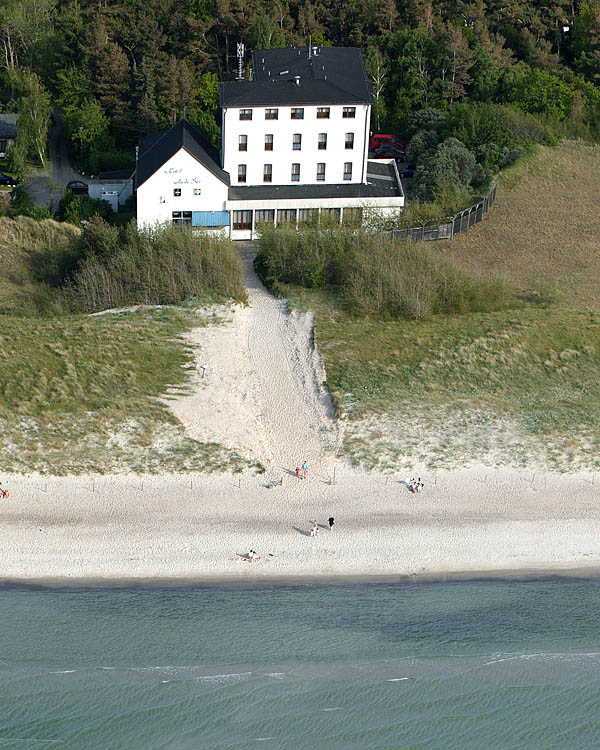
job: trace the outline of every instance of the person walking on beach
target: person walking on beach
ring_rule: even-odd
[[[308,465],[306,460],[304,460],[301,466],[302,470],[302,478],[304,479],[307,477]]]
[[[314,524],[313,525],[311,529],[310,535],[311,537],[315,537],[319,534],[319,529],[317,521],[316,520],[310,523]]]
[[[297,478],[300,478],[300,468],[297,466],[295,469],[295,474]]]
[[[328,522],[330,529],[331,530],[332,530],[334,523],[334,519],[333,517],[329,517]]]

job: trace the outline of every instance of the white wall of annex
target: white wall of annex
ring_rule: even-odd
[[[246,185],[263,185],[263,164],[272,164],[272,185],[299,184],[316,184],[317,163],[326,163],[325,184],[343,184],[344,162],[352,162],[352,183],[366,182],[366,164],[368,156],[368,146],[370,115],[370,105],[350,105],[356,107],[356,118],[343,118],[343,105],[331,105],[329,119],[317,119],[317,106],[304,106],[304,116],[302,120],[291,119],[292,106],[278,106],[278,120],[265,120],[265,107],[252,107],[253,120],[239,120],[239,108],[223,108],[223,139],[222,144],[224,169],[230,173],[232,186],[243,183],[238,183],[238,164],[246,164],[247,170]],[[300,182],[291,182],[291,163],[300,163]],[[273,151],[264,151],[265,134],[273,134],[274,140]],[[327,150],[318,150],[318,137],[320,133],[327,133]],[[241,134],[248,136],[248,151],[239,151],[239,138]],[[354,133],[354,146],[351,150],[345,148],[345,133]],[[297,133],[302,135],[301,150],[293,150],[293,136]]]
[[[182,149],[163,165],[137,189],[137,223],[139,227],[172,221],[172,211],[221,211],[226,209],[228,186],[208,170],[186,151]],[[174,197],[174,189],[181,189],[181,197]],[[200,195],[194,195],[194,189],[200,189]]]

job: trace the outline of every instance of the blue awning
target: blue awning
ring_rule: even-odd
[[[214,227],[229,226],[230,222],[230,211],[192,211],[192,227]]]

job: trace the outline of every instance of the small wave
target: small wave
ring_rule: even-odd
[[[412,678],[406,677],[403,677],[399,678],[392,678],[384,680],[387,682],[392,682],[405,681],[410,679]]]
[[[65,674],[74,673],[78,671],[76,670],[60,670],[58,671],[50,671],[50,674]]]
[[[275,737],[262,737],[260,738],[254,738],[253,742],[254,741],[265,741],[275,739]]]
[[[265,673],[264,676],[271,677],[278,679],[282,679],[285,677],[286,673],[279,672],[275,672],[273,673]]]
[[[194,677],[195,681],[204,682],[222,682],[238,680],[252,674],[252,672],[247,672],[243,673],[236,673],[226,674],[208,675],[202,676],[195,678]]]
[[[324,712],[329,712],[333,711],[342,710],[342,708],[340,707],[334,707],[330,708],[325,708],[319,709]]]

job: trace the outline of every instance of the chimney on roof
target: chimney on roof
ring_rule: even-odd
[[[295,76],[294,77],[294,82],[296,86],[300,86],[301,84],[301,77],[297,75]]]

